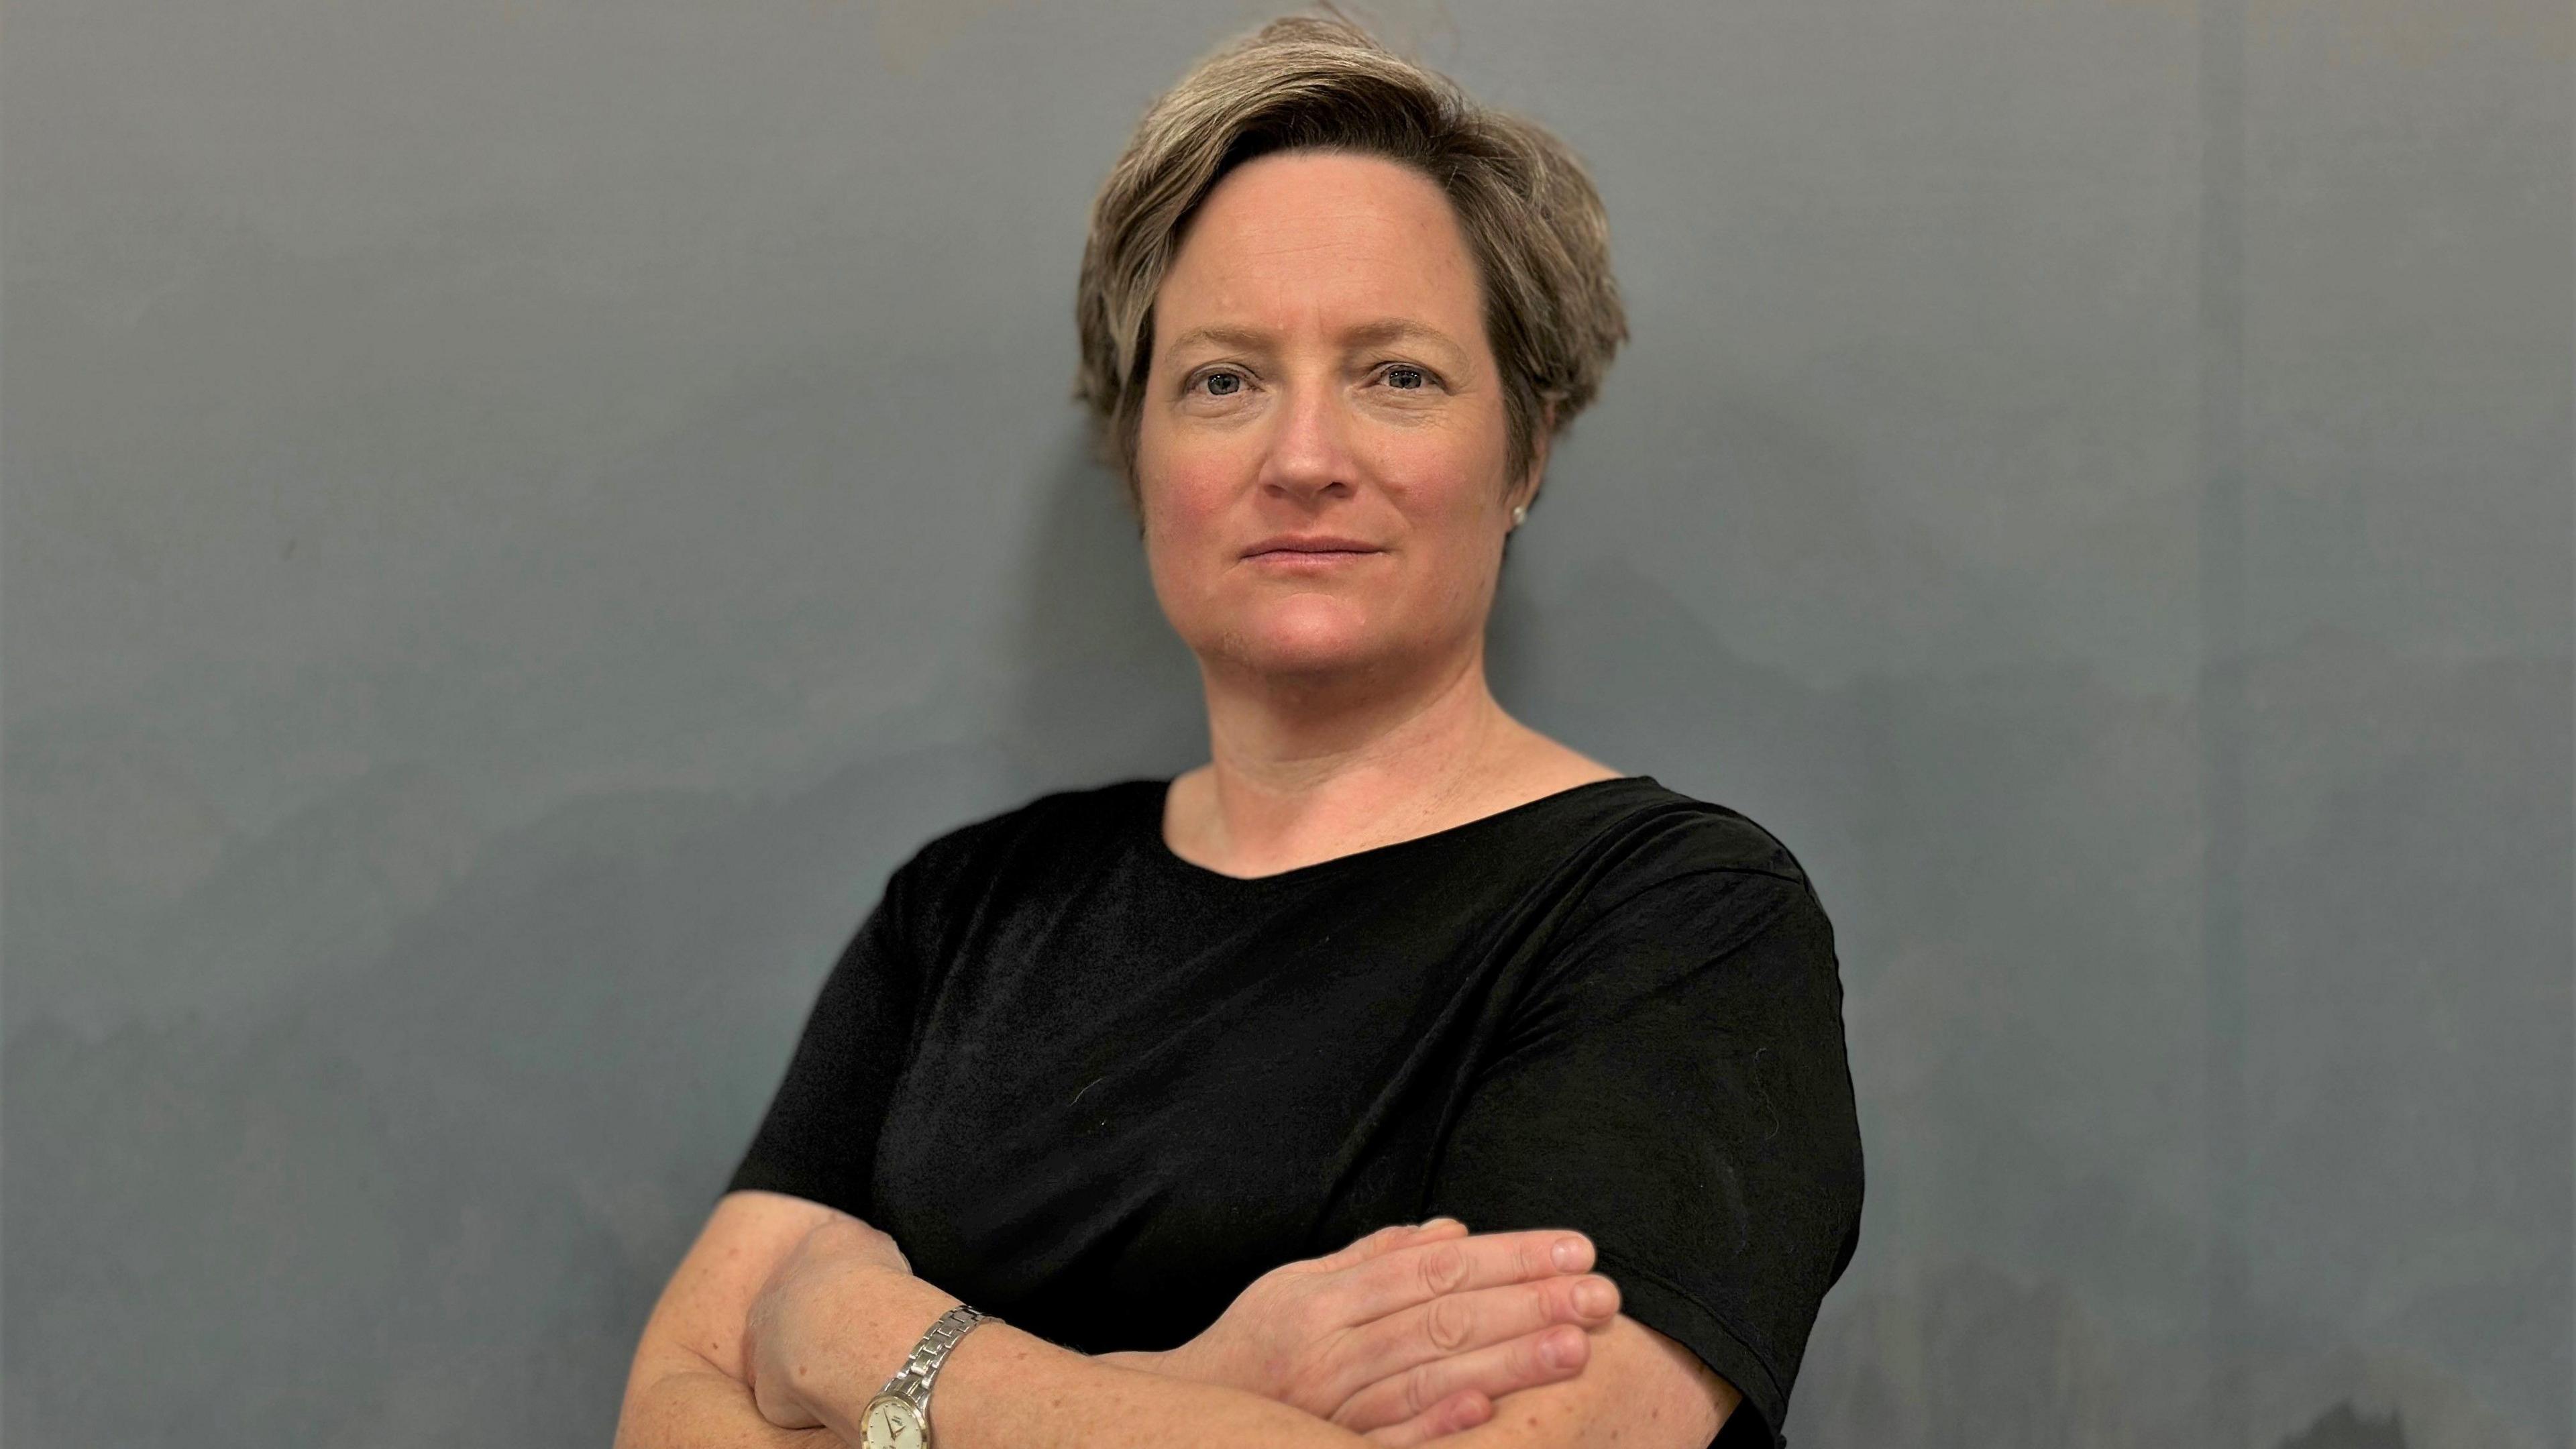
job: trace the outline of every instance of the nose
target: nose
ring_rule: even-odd
[[[1347,420],[1332,387],[1322,384],[1290,386],[1273,414],[1275,420],[1258,479],[1265,494],[1311,507],[1327,497],[1347,496],[1354,491],[1354,459],[1348,444]]]

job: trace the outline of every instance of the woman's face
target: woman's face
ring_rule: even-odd
[[[1136,466],[1150,572],[1166,616],[1208,667],[1287,680],[1429,664],[1467,653],[1482,638],[1511,507],[1526,494],[1505,489],[1506,418],[1502,388],[1484,331],[1478,271],[1446,197],[1423,174],[1381,157],[1307,152],[1268,155],[1234,169],[1205,199],[1155,300],[1153,353],[1139,428]]]

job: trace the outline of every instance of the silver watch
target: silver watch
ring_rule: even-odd
[[[991,1317],[961,1303],[934,1323],[909,1354],[905,1364],[864,1408],[861,1423],[864,1449],[927,1449],[932,1442],[928,1422],[930,1388],[949,1352],[968,1331]]]

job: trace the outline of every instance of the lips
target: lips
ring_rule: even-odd
[[[1308,536],[1280,536],[1260,541],[1244,552],[1247,559],[1268,555],[1291,554],[1344,555],[1382,552],[1378,547],[1361,540],[1337,536],[1312,535]]]

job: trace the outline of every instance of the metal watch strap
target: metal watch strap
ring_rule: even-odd
[[[927,1433],[929,1422],[928,1406],[931,1388],[948,1353],[975,1325],[992,1318],[961,1303],[938,1319],[912,1349],[901,1369],[891,1378],[880,1392],[900,1395],[914,1405]]]

